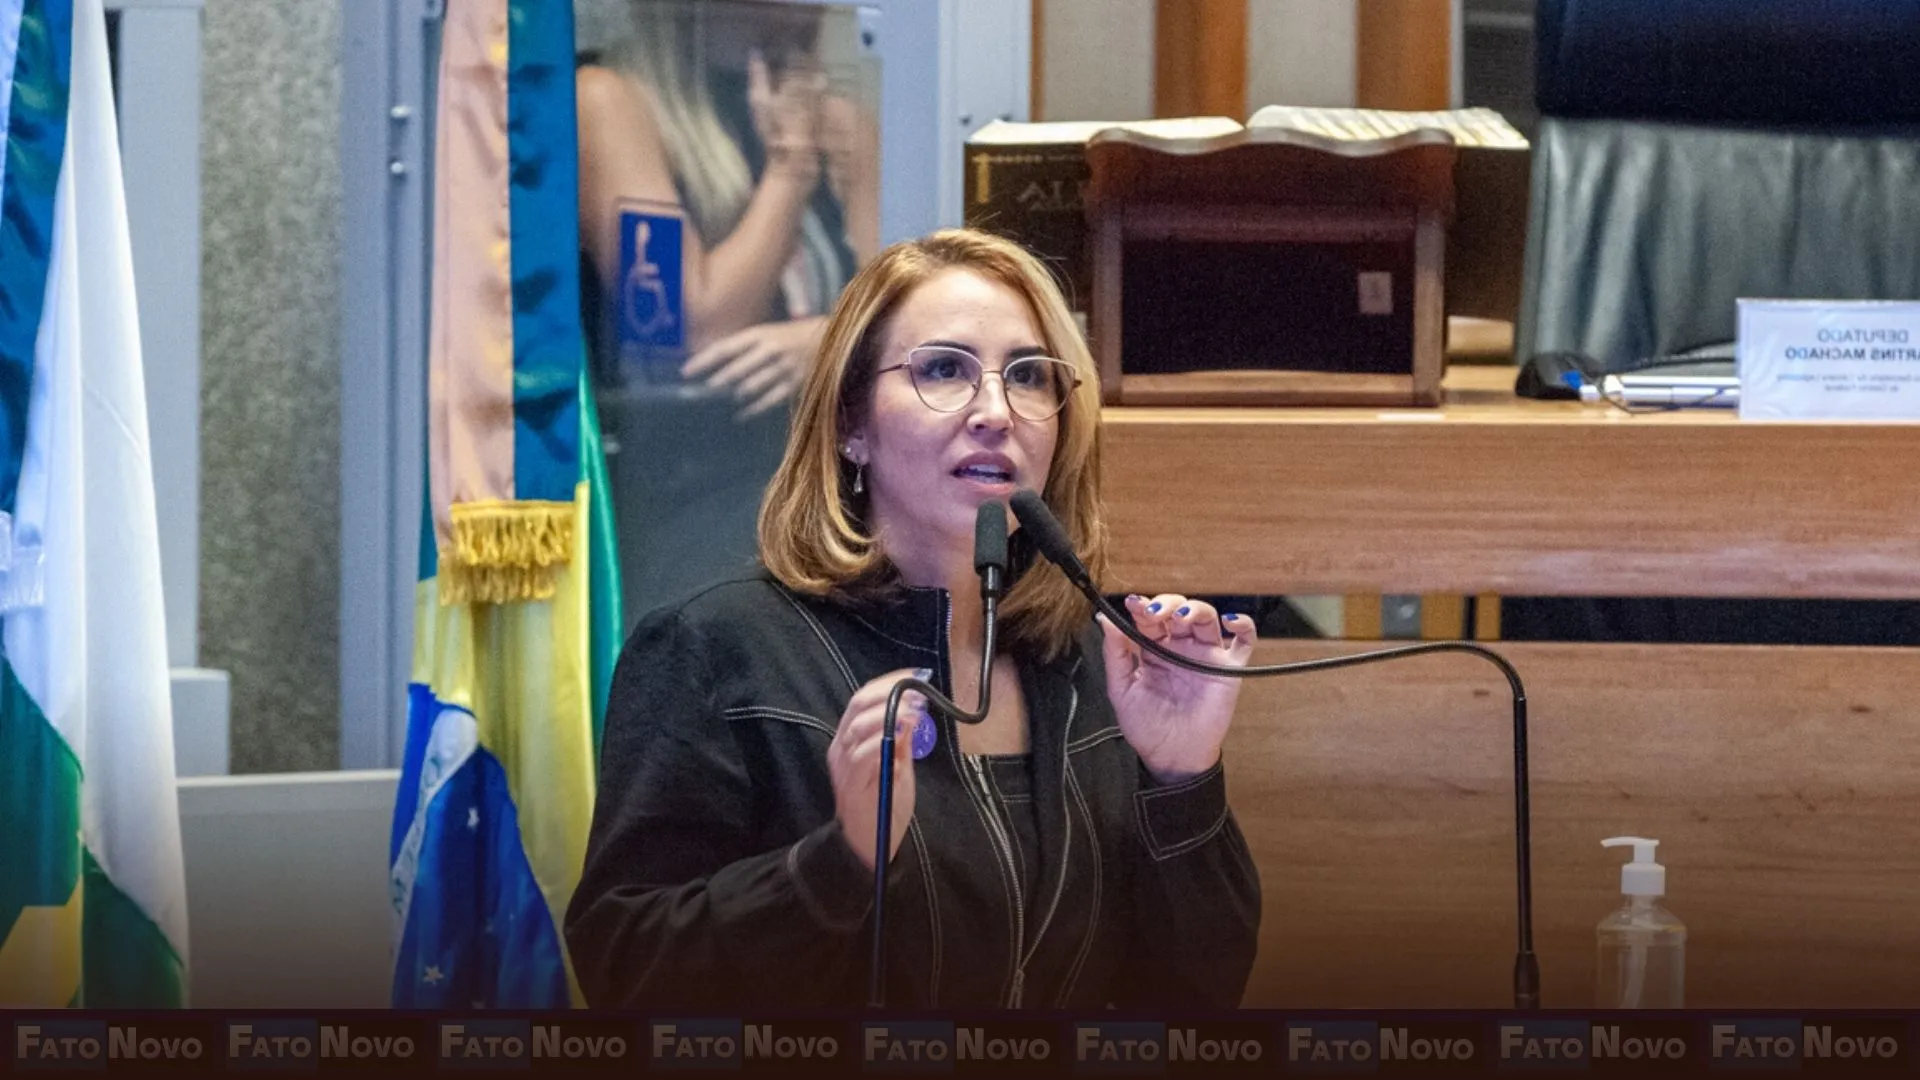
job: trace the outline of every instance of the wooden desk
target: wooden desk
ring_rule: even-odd
[[[1508,368],[1455,368],[1448,376],[1448,404],[1431,410],[1106,409],[1104,485],[1115,543],[1112,570],[1117,588],[1146,589],[1171,581],[1192,592],[1330,594],[1355,592],[1550,595],[1652,595],[1862,598],[1920,597],[1920,427],[1741,423],[1730,409],[1630,415],[1608,407],[1514,399]]]
[[[1487,592],[1593,595],[1920,597],[1920,428],[1742,423],[1729,411],[1630,416],[1611,409],[1511,399],[1509,370],[1456,368],[1446,406],[1426,416],[1362,410],[1107,410],[1105,487],[1113,524],[1115,587],[1208,593]],[[1659,838],[1674,910],[1689,924],[1689,1005],[1707,1007],[1920,1007],[1920,791],[1920,650],[1497,643],[1526,679],[1532,705],[1535,925],[1547,1006],[1581,1007],[1591,1000],[1595,924],[1617,901],[1619,853],[1600,848],[1602,837],[1631,833]],[[1504,682],[1473,657],[1439,656],[1369,669],[1249,683],[1228,749],[1230,796],[1264,874],[1263,946],[1246,1002],[1259,1006],[1500,1007],[1508,1004],[1513,937],[1510,745]],[[1261,662],[1350,652],[1356,644],[1288,640],[1262,645]]]

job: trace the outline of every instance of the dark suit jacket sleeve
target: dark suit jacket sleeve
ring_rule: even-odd
[[[1218,764],[1206,773],[1175,785],[1158,785],[1142,767],[1140,786],[1133,796],[1137,844],[1131,868],[1133,924],[1129,931],[1127,961],[1119,981],[1117,1006],[1236,1008],[1241,1001],[1257,949],[1261,906],[1259,873],[1227,802],[1223,765]]]
[[[663,610],[638,626],[617,664],[604,729],[598,792],[583,873],[567,913],[566,936],[576,975],[591,1006],[624,1008],[647,1003],[739,1007],[767,994],[770,985],[789,1003],[799,983],[833,995],[854,975],[871,900],[871,876],[831,821],[792,844],[755,851],[751,779],[740,747],[713,695],[717,679],[700,633],[677,612]]]

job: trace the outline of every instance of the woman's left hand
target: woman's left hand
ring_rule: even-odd
[[[1209,770],[1218,761],[1240,690],[1240,679],[1205,675],[1179,668],[1141,649],[1102,616],[1097,617],[1102,626],[1107,687],[1122,733],[1155,778],[1163,782],[1176,782]],[[1211,605],[1174,594],[1151,597],[1129,596],[1125,604],[1136,626],[1149,638],[1190,659],[1224,666],[1245,667],[1250,658],[1256,634],[1252,618],[1240,614],[1221,618]]]
[[[751,121],[767,157],[768,172],[789,175],[804,181],[809,189],[817,181],[820,169],[818,137],[820,102],[826,86],[826,76],[811,63],[787,64],[776,75],[759,49],[749,52],[747,97]]]
[[[682,367],[682,377],[701,380],[711,389],[729,391],[742,405],[738,417],[745,420],[768,410],[790,397],[804,379],[826,320],[816,316],[792,320],[754,325],[717,340],[696,352]]]

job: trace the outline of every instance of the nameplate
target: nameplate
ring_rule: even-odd
[[[1742,420],[1920,421],[1920,301],[1828,301],[1739,299],[1736,353]]]

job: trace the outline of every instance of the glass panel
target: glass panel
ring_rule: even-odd
[[[723,575],[752,571],[759,500],[784,448],[789,407],[827,313],[844,284],[876,248],[878,233],[878,61],[866,52],[855,7],[734,0],[640,0],[618,6],[580,0],[580,90],[583,302],[614,494],[628,621]]]

